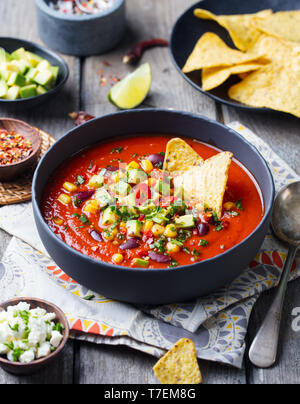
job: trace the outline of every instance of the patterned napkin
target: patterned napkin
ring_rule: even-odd
[[[135,306],[108,299],[88,289],[74,281],[62,271],[48,255],[40,241],[34,223],[31,203],[1,207],[0,212],[0,227],[14,236],[11,241],[3,257],[5,269],[0,275],[0,302],[16,296],[29,296],[42,298],[53,302],[63,309],[70,323],[73,338],[88,340],[93,342],[116,345],[123,344],[159,357],[179,339],[183,337],[189,337],[196,343],[198,358],[229,364],[238,368],[242,367],[245,348],[245,339],[249,318],[253,307],[260,294],[265,290],[275,286],[278,282],[287,252],[285,247],[268,234],[259,253],[240,277],[227,286],[208,296],[187,303],[158,306]],[[268,162],[273,174],[277,190],[286,185],[299,179],[295,172],[272,151],[269,146],[249,130],[236,121],[228,126],[237,131],[256,147]],[[300,274],[300,261],[298,257],[294,264],[291,280],[296,279]],[[91,300],[84,299],[91,295],[95,297]]]

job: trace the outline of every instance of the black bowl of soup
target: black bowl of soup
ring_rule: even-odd
[[[64,272],[81,284],[107,297],[131,303],[158,304],[185,301],[205,295],[231,282],[245,270],[260,248],[269,228],[274,196],[274,185],[271,173],[265,161],[258,151],[241,136],[230,128],[202,116],[190,113],[164,110],[148,109],[121,112],[108,115],[93,120],[72,130],[53,145],[40,162],[33,181],[33,209],[38,232],[47,251]],[[206,205],[196,204],[175,192],[173,173],[164,172],[167,146],[176,139],[185,144],[187,157],[196,156],[204,163],[215,161],[215,156],[233,154],[220,213]],[[173,156],[168,154],[168,162],[185,160],[185,155],[177,151]],[[209,171],[218,181],[221,176]],[[219,170],[218,166],[212,166],[213,170]]]

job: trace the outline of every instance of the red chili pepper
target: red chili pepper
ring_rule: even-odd
[[[169,42],[163,39],[157,38],[153,38],[145,41],[140,41],[129,53],[125,55],[123,59],[123,63],[128,64],[135,64],[139,61],[142,56],[143,52],[148,49],[155,47],[167,47],[169,46]]]

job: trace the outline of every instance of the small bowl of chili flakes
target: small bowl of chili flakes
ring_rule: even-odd
[[[41,138],[38,130],[34,128],[22,121],[10,118],[0,118],[0,181],[2,182],[11,181],[27,173],[28,170],[37,164],[39,153],[41,146]]]

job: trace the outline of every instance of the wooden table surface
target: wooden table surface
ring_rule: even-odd
[[[182,12],[193,4],[196,0],[127,0],[127,11],[128,29],[125,38],[117,49],[103,56],[86,58],[63,56],[70,68],[70,78],[63,92],[55,99],[41,107],[25,112],[10,114],[0,108],[2,116],[12,116],[26,121],[45,130],[57,139],[74,126],[68,116],[69,112],[80,110],[99,116],[117,110],[106,100],[110,85],[100,86],[99,68],[103,70],[104,77],[114,76],[123,77],[132,69],[122,63],[122,55],[139,40],[154,37],[169,38],[173,24]],[[172,108],[201,114],[225,123],[238,120],[251,129],[272,146],[275,152],[290,164],[293,169],[300,175],[300,121],[294,117],[248,113],[222,106],[194,90],[180,76],[172,64],[168,50],[164,48],[155,48],[144,55],[143,60],[150,62],[153,70],[153,84],[151,94],[146,100],[143,106]],[[0,384],[30,384],[34,383],[49,384],[106,384],[157,384],[152,368],[157,359],[122,346],[115,347],[99,345],[70,340],[61,360],[38,374],[28,377],[17,378],[0,370]],[[257,369],[251,365],[246,356],[244,369],[240,370],[207,361],[199,361],[205,384],[300,384],[300,333],[292,330],[292,310],[300,305],[300,281],[294,281],[289,287],[284,309],[283,323],[278,361],[273,368],[266,370]],[[0,5],[0,36],[12,36],[40,43],[37,28],[34,0],[1,0]],[[254,336],[272,298],[274,290],[264,294],[256,305],[251,318],[247,340],[247,347]],[[8,234],[0,231],[0,251],[2,255],[10,239]]]

